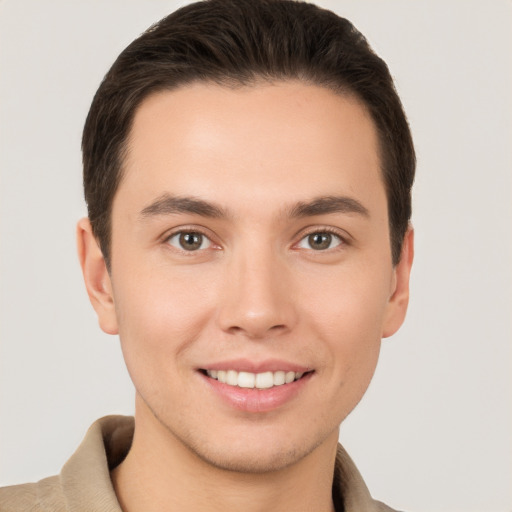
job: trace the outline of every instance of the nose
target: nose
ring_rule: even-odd
[[[220,299],[218,318],[221,329],[230,334],[242,335],[252,339],[263,339],[272,337],[291,331],[297,320],[296,308],[293,295],[291,273],[286,267],[286,263],[281,261],[269,250],[265,251],[251,251],[238,257],[234,256],[226,270],[228,275],[224,282],[224,287]]]

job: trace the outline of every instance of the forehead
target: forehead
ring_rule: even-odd
[[[306,200],[315,195],[327,195],[335,185],[340,193],[362,194],[372,203],[372,191],[383,193],[376,129],[366,109],[353,97],[336,94],[327,89],[298,82],[280,82],[234,88],[202,83],[185,86],[175,90],[156,93],[145,99],[136,111],[127,146],[127,152],[123,167],[124,176],[114,203],[122,196],[141,205],[164,193],[205,196],[218,202],[235,204],[239,198],[242,203],[248,192],[266,201],[283,201],[284,190],[291,200]]]

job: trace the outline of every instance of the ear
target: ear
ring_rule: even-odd
[[[83,274],[85,284],[90,301],[97,314],[100,327],[106,334],[118,334],[118,328],[112,289],[111,279],[101,250],[97,241],[92,231],[92,227],[88,218],[82,218],[77,225],[77,246],[79,259]]]
[[[393,279],[392,288],[382,332],[382,337],[385,338],[394,334],[401,326],[405,318],[409,300],[409,286],[411,269],[414,255],[414,231],[410,226],[404,237],[400,260],[393,270],[394,274]]]

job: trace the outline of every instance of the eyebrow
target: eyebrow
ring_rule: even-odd
[[[166,193],[144,208],[139,214],[142,219],[163,215],[167,215],[183,213],[192,214],[209,218],[226,218],[231,217],[227,210],[210,202],[200,199],[188,196],[173,196]],[[352,214],[358,214],[369,218],[369,211],[365,206],[356,199],[344,196],[323,196],[314,199],[308,202],[299,202],[285,210],[285,216],[292,218],[301,218],[313,216],[337,213]]]
[[[291,218],[298,218],[335,213],[358,214],[369,218],[369,211],[363,204],[356,199],[344,196],[324,196],[315,199],[309,202],[299,202],[290,209],[288,213]]]
[[[206,201],[192,197],[172,196],[168,194],[164,194],[152,203],[144,208],[140,213],[140,217],[145,218],[163,215],[167,215],[179,213],[185,213],[198,215],[203,217],[216,218],[224,218],[229,216],[227,212],[222,208]]]

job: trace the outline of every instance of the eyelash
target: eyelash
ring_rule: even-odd
[[[178,230],[172,232],[163,238],[164,243],[172,246],[174,249],[179,251],[186,255],[192,255],[195,253],[201,252],[207,249],[219,247],[205,231],[197,227],[191,227],[190,228],[182,227]],[[334,248],[320,249],[316,250],[312,248],[306,249],[315,253],[324,253],[339,250],[349,244],[347,237],[342,235],[338,230],[331,227],[320,227],[301,233],[300,239],[292,245],[292,248],[302,249],[297,247],[300,243],[312,235],[321,234],[328,234],[338,239],[339,243]],[[169,242],[173,238],[184,234],[196,234],[202,236],[210,243],[210,247],[193,250],[188,250],[174,246]]]
[[[309,237],[313,235],[320,234],[327,234],[332,236],[338,239],[339,243],[335,247],[322,250],[316,250],[312,248],[306,249],[316,253],[323,253],[332,252],[338,250],[349,245],[348,241],[346,236],[342,235],[339,230],[331,227],[322,227],[313,229],[302,234],[298,242],[293,245],[296,246]]]
[[[212,237],[208,235],[205,231],[199,228],[195,227],[181,227],[180,229],[172,232],[165,236],[163,240],[164,243],[170,245],[174,249],[186,255],[192,255],[199,252],[203,251],[216,245],[212,240]],[[201,249],[193,250],[187,250],[179,247],[173,246],[170,242],[172,238],[183,235],[184,234],[194,234],[199,235],[203,237],[210,243],[210,247]]]

